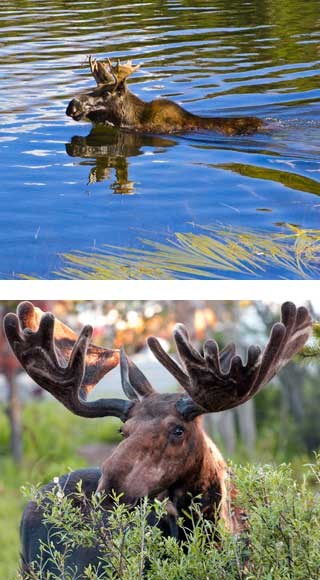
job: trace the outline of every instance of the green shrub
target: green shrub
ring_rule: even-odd
[[[148,526],[147,519],[151,506],[143,499],[141,505],[130,511],[115,497],[115,510],[108,514],[109,528],[102,525],[104,512],[101,498],[94,496],[89,503],[79,488],[78,499],[86,503],[86,517],[79,517],[79,510],[57,485],[49,495],[50,503],[37,494],[37,501],[43,504],[46,523],[57,527],[66,544],[66,555],[75,545],[92,546],[97,542],[103,553],[99,570],[89,567],[85,576],[91,579],[134,580],[138,578],[147,578],[151,580],[193,580],[278,579],[315,580],[320,577],[320,503],[317,496],[320,482],[320,455],[315,463],[306,467],[301,482],[296,483],[290,466],[283,464],[276,468],[272,465],[237,467],[234,475],[239,491],[237,502],[246,510],[250,532],[237,536],[230,535],[221,522],[214,524],[204,520],[198,504],[194,502],[191,514],[186,518],[178,520],[178,524],[187,534],[187,540],[178,543],[174,538],[164,538],[158,528]],[[55,551],[49,542],[41,548],[55,563],[60,572],[57,576],[49,578],[72,580],[77,577],[76,570],[65,569],[65,557]],[[40,562],[35,562],[30,579],[43,579]],[[165,515],[165,503],[156,502],[155,508],[158,519]],[[214,540],[218,536],[220,542]]]
[[[40,481],[45,484],[55,476],[87,465],[86,460],[79,455],[79,448],[84,445],[100,442],[108,444],[117,442],[120,438],[118,431],[119,421],[110,418],[106,421],[99,419],[88,420],[83,418],[74,416],[66,409],[54,401],[50,400],[28,402],[23,408],[23,440],[24,456],[22,464],[17,466],[10,456],[9,441],[9,427],[8,418],[5,412],[5,407],[0,405],[0,580],[12,580],[17,577],[20,544],[19,539],[19,524],[25,501],[19,490],[20,486],[27,482],[35,484]]]

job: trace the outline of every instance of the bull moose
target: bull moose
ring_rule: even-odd
[[[108,494],[113,490],[122,496],[128,506],[134,506],[141,497],[156,498],[164,495],[169,498],[177,516],[184,517],[194,497],[201,495],[201,508],[205,518],[212,521],[219,516],[231,533],[236,534],[246,529],[243,511],[234,505],[236,489],[229,475],[227,465],[216,445],[211,441],[202,428],[201,417],[206,413],[223,411],[240,405],[252,398],[304,345],[311,333],[312,319],[307,309],[286,301],[282,306],[281,321],[273,326],[267,345],[262,352],[258,346],[250,346],[244,363],[231,342],[221,352],[213,339],[205,341],[202,354],[191,345],[186,328],[181,324],[176,325],[173,333],[181,365],[169,356],[155,337],[148,338],[149,347],[157,359],[174,377],[185,392],[158,394],[143,374],[126,355],[123,349],[119,351],[96,346],[91,342],[92,328],[85,325],[79,336],[49,313],[44,313],[27,301],[18,306],[17,314],[7,314],[4,321],[5,332],[12,349],[22,366],[34,381],[51,394],[74,414],[87,418],[113,416],[121,419],[123,440],[101,467],[78,470],[59,479],[66,493],[72,496],[80,479],[86,496],[98,491]],[[25,509],[21,525],[22,555],[25,569],[39,557],[40,543],[47,540],[48,530],[43,521],[42,511],[33,501]],[[87,396],[99,380],[119,363],[122,387],[127,399],[107,398],[89,401]],[[99,547],[87,549],[77,547],[68,557],[67,565],[77,565],[78,573],[82,574],[89,564],[98,565]],[[50,559],[44,562],[44,572],[56,572]],[[164,522],[165,533],[170,534],[170,527]],[[53,541],[59,550],[58,540],[53,537]],[[44,490],[52,488],[50,483]]]
[[[164,98],[146,102],[140,99],[129,90],[125,80],[138,69],[140,65],[133,66],[131,60],[122,65],[119,60],[115,65],[108,59],[104,61],[99,61],[90,56],[89,60],[91,72],[97,83],[97,88],[84,93],[71,100],[65,113],[76,121],[83,120],[88,120],[95,124],[100,124],[147,133],[169,133],[199,130],[210,130],[229,135],[251,134],[263,126],[263,121],[255,117],[203,117],[190,113],[174,102]]]

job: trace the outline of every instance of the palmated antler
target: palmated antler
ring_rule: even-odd
[[[116,416],[124,421],[133,403],[120,399],[100,399],[91,402],[87,401],[87,396],[90,391],[101,378],[119,363],[120,355],[118,350],[107,349],[96,346],[90,342],[93,330],[90,326],[84,326],[78,338],[74,332],[58,320],[50,313],[43,314],[41,310],[35,307],[29,302],[23,302],[18,306],[17,315],[10,313],[4,319],[4,328],[9,344],[20,363],[34,381],[50,393],[72,412],[78,415],[86,417]],[[138,369],[130,361],[130,371],[140,378]]]
[[[112,68],[113,73],[116,78],[117,82],[117,86],[118,85],[135,72],[140,68],[140,64],[133,66],[131,60],[128,60],[125,64],[121,64],[119,59],[118,58],[117,64],[113,65],[112,66],[111,61],[109,61]]]
[[[217,412],[233,408],[244,403],[254,396],[303,346],[310,336],[312,329],[312,319],[307,309],[303,307],[296,308],[292,302],[287,302],[282,305],[281,312],[281,322],[275,324],[272,328],[268,342],[262,354],[259,346],[249,346],[247,356],[247,362],[243,362],[240,356],[236,354],[234,344],[229,344],[221,353],[215,340],[209,339],[204,343],[203,356],[191,345],[187,331],[183,324],[179,324],[175,327],[174,336],[177,348],[182,364],[183,369],[164,351],[155,337],[148,338],[148,345],[156,357],[178,381],[190,396],[182,398],[177,404],[177,408],[183,415],[191,417],[206,412]]]
[[[112,68],[113,67],[109,66],[109,62],[98,61],[90,55],[89,58],[89,63],[91,72],[94,77],[96,81],[98,86],[101,85],[109,85],[107,84],[114,85],[116,80],[112,72]]]
[[[121,64],[119,58],[116,64],[112,64],[111,60],[109,58],[105,61],[98,61],[90,55],[89,58],[89,62],[91,71],[98,85],[114,85],[114,89],[122,82],[137,70],[140,68],[140,65],[133,66],[132,61],[128,60],[125,64]]]
[[[4,322],[4,326],[7,337],[12,349],[21,363],[18,355],[11,340],[15,340],[17,335],[25,340],[24,345],[26,349],[35,341],[40,340],[40,334],[36,333],[40,330],[40,326],[44,313],[40,308],[34,307],[32,303],[28,302],[23,302],[18,305],[17,311],[17,315],[11,313],[6,316]],[[102,378],[108,372],[119,364],[119,351],[98,346],[89,341],[85,359],[85,371],[82,383],[82,388],[87,395]],[[78,339],[76,333],[67,326],[54,317],[54,323],[53,334],[55,353],[59,363],[63,368],[67,365],[70,359],[72,351]],[[13,338],[9,339],[12,333]]]

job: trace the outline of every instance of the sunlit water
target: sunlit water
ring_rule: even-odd
[[[120,248],[146,249],[144,240],[171,244],[175,234],[191,233],[197,236],[203,226],[261,232],[272,235],[286,231],[286,223],[302,229],[320,229],[320,145],[319,78],[320,2],[316,0],[250,0],[173,0],[165,2],[81,1],[55,0],[16,2],[9,0],[1,4],[1,109],[0,141],[1,153],[0,274],[3,279],[23,275],[49,278],[58,277],[64,263],[63,254],[78,251],[93,252],[107,244]],[[123,58],[143,63],[141,69],[130,81],[130,89],[145,100],[160,97],[171,98],[192,112],[203,115],[256,115],[268,121],[271,130],[253,136],[233,138],[204,133],[157,137],[132,135],[110,130],[90,136],[91,124],[74,122],[65,116],[67,102],[83,89],[95,86],[88,69],[88,54]],[[263,278],[300,277],[295,273],[287,273],[279,264],[269,265],[258,274]],[[193,277],[192,273],[181,274],[178,264],[171,277]],[[215,268],[207,268],[205,277],[219,277]],[[250,273],[238,271],[233,273],[234,278],[250,277]],[[316,267],[311,277],[320,277]]]

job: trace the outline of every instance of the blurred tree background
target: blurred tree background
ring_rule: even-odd
[[[25,483],[43,483],[64,472],[86,465],[99,465],[118,440],[118,421],[112,418],[87,420],[74,416],[31,381],[21,369],[8,347],[1,329],[0,343],[0,578],[12,578],[16,576],[19,549],[18,528],[24,502],[19,487]],[[78,332],[85,323],[94,326],[94,343],[117,348],[122,345],[155,386],[163,391],[177,389],[172,377],[161,367],[146,347],[146,338],[152,334],[161,339],[164,347],[174,355],[172,331],[177,321],[187,325],[194,343],[200,348],[204,338],[214,335],[221,347],[233,340],[242,355],[249,344],[265,344],[272,324],[279,319],[280,303],[243,301],[64,301],[33,302],[44,310],[49,310]],[[320,438],[318,368],[316,358],[313,365],[292,362],[253,400],[234,410],[207,416],[205,420],[207,430],[228,458],[236,462],[246,461],[264,463],[290,461],[299,477],[299,467],[310,460],[313,452],[319,449]],[[121,396],[119,369],[114,369],[95,390],[93,398],[112,391]],[[17,302],[0,302],[0,317],[16,309]],[[318,319],[314,304],[309,304],[314,320]]]

